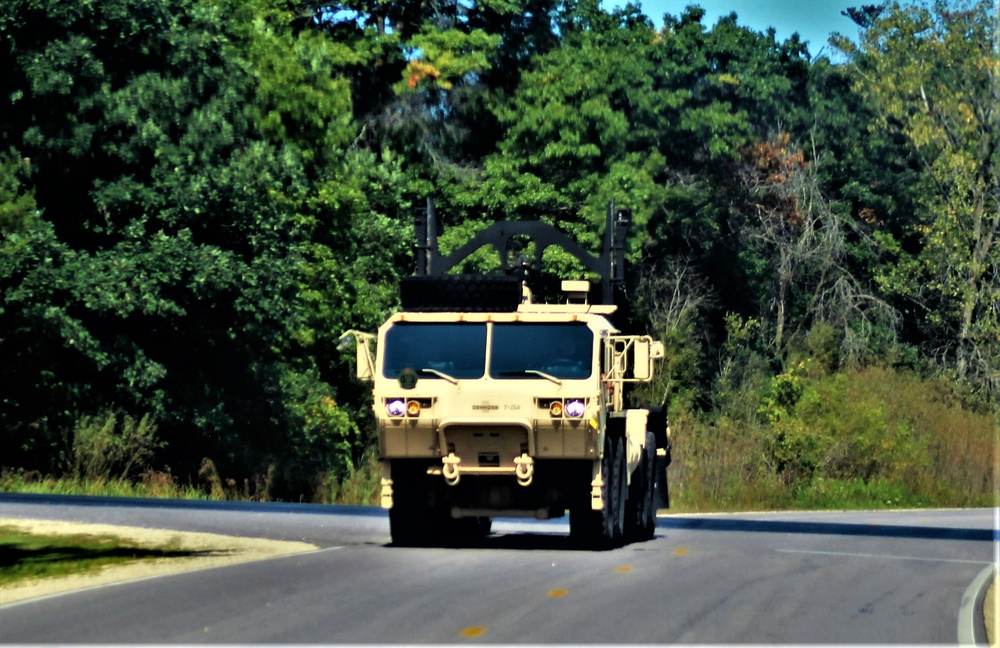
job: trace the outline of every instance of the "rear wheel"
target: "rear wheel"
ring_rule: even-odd
[[[647,432],[645,452],[645,456],[646,466],[648,471],[646,485],[647,491],[645,500],[645,523],[643,527],[643,539],[649,539],[653,538],[655,533],[656,513],[657,510],[655,496],[657,449],[655,438],[655,434],[651,432]]]
[[[668,467],[670,463],[670,447],[666,447],[666,456],[657,456],[655,459],[655,469],[654,480],[655,486],[654,505],[656,509],[663,508],[670,508],[669,486],[667,476]]]

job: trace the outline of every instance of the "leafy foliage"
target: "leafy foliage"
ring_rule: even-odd
[[[319,4],[296,0],[16,1],[0,5],[0,368],[0,452],[5,466],[100,480],[112,475],[198,482],[219,497],[364,500],[377,490],[370,391],[354,381],[335,344],[343,329],[374,329],[397,307],[397,281],[412,268],[410,225],[414,208],[436,197],[446,252],[499,218],[550,221],[596,252],[609,200],[632,209],[628,286],[633,305],[622,326],[650,332],[666,342],[669,356],[661,376],[636,397],[665,404],[692,444],[679,470],[690,501],[790,503],[779,494],[790,485],[801,504],[838,493],[857,499],[943,501],[899,468],[942,458],[978,469],[937,437],[954,422],[976,416],[957,402],[909,420],[879,390],[858,391],[849,379],[885,380],[930,398],[946,398],[879,366],[905,367],[953,377],[963,404],[994,413],[998,378],[997,139],[998,69],[988,1],[932,6],[869,5],[848,12],[861,26],[859,41],[836,40],[846,59],[811,58],[803,43],[745,29],[733,14],[708,27],[697,5],[655,23],[634,4],[608,11],[596,0],[345,1]],[[549,250],[546,269],[563,275],[584,274],[576,260]],[[467,270],[495,270],[496,259],[484,252],[469,259]],[[736,496],[728,489],[750,483],[760,490]]]
[[[301,271],[299,260],[305,239],[287,202],[307,193],[303,157],[295,148],[274,146],[261,138],[253,122],[254,80],[230,48],[220,9],[200,3],[161,4],[153,12],[125,1],[67,8],[46,7],[50,30],[37,30],[27,9],[8,21],[9,66],[23,73],[12,77],[3,130],[23,154],[39,160],[34,187],[45,220],[5,237],[2,276],[4,307],[3,371],[13,388],[5,398],[3,429],[15,439],[31,428],[44,431],[21,445],[26,463],[40,460],[55,439],[55,430],[68,428],[78,417],[107,408],[149,411],[160,420],[170,459],[183,465],[194,452],[224,457],[241,471],[287,452],[289,405],[281,377],[296,363],[292,336],[305,314],[291,297]]]
[[[920,324],[926,354],[948,366],[960,380],[968,377],[985,398],[996,402],[1000,361],[997,308],[1000,298],[998,237],[1000,230],[1000,161],[998,99],[1000,95],[1000,60],[998,56],[995,5],[982,0],[953,7],[940,1],[931,8],[892,6],[888,16],[872,22],[858,47],[842,41],[842,48],[852,56],[857,91],[874,107],[878,118],[871,127],[901,133],[922,173],[918,217],[907,224],[904,232],[917,242],[910,250],[889,239],[882,239],[897,260],[876,277],[886,291],[903,297],[924,312]]]

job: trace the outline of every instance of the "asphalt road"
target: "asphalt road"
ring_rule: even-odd
[[[379,508],[25,496],[0,494],[0,517],[34,517],[306,541],[322,548],[318,551],[104,587],[0,607],[0,643],[112,643],[474,643],[889,644],[956,644],[961,616],[970,610],[976,593],[971,587],[997,559],[996,509],[929,511],[747,514],[659,517],[655,539],[609,551],[586,551],[570,544],[566,521],[496,521],[493,536],[474,546],[443,548],[397,548],[390,545],[387,517]]]

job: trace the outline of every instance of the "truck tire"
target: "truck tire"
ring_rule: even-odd
[[[514,276],[500,275],[466,275],[422,275],[402,278],[400,282],[400,294],[403,310],[421,312],[459,311],[464,312],[509,312],[516,311],[521,302],[522,294],[521,283]]]
[[[392,467],[394,486],[393,505],[389,512],[390,533],[393,545],[402,547],[423,546],[431,541],[434,522],[429,500],[425,467],[420,465],[415,466],[410,463],[395,461]]]
[[[476,540],[484,538],[491,533],[492,523],[492,518],[488,517],[478,517],[454,519],[450,517],[443,522],[443,533],[446,537],[444,539],[450,542],[460,542],[471,540]]]
[[[657,449],[655,433],[647,432],[645,452],[645,458],[647,470],[646,495],[644,502],[645,519],[642,534],[644,540],[652,539],[655,534],[656,514],[657,510],[655,496]]]
[[[632,482],[629,486],[629,496],[626,514],[626,538],[630,541],[644,541],[652,538],[655,531],[655,505],[654,498],[656,463],[656,438],[654,432],[647,432],[641,460],[634,473]]]
[[[390,533],[393,545],[403,547],[421,546],[427,543],[429,536],[426,526],[426,511],[414,506],[413,502],[401,501],[397,498],[389,512]]]
[[[488,517],[478,517],[476,520],[476,525],[474,531],[476,537],[485,537],[490,535],[492,530],[492,518]]]
[[[667,477],[668,467],[670,463],[670,449],[668,446],[666,458],[657,456],[655,462],[655,478],[654,476],[655,489],[654,508],[658,509],[662,508],[669,509],[670,505],[669,486]]]
[[[625,542],[625,523],[626,505],[628,497],[628,462],[624,438],[618,435],[615,440],[616,451],[616,458],[618,466],[615,479],[612,486],[614,490],[615,501],[614,510],[614,543],[617,547]]]
[[[603,508],[597,512],[589,507],[589,499],[570,510],[570,535],[589,547],[597,549],[611,548],[621,543],[623,537],[624,515],[624,495],[627,488],[625,471],[622,466],[626,461],[622,439],[620,435],[605,433],[604,450],[601,461],[601,470],[603,483]]]

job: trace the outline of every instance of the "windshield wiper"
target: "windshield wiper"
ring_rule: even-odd
[[[513,376],[536,375],[551,381],[558,385],[563,384],[561,380],[550,374],[538,370],[530,369],[525,369],[518,371],[506,371],[500,372],[500,376]]]
[[[443,372],[430,368],[423,368],[418,371],[421,372],[427,372],[442,378],[454,384],[458,385],[458,380],[455,378]]]

